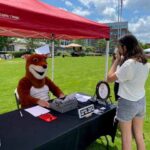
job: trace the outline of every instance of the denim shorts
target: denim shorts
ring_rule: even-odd
[[[133,118],[138,117],[142,117],[140,118],[144,117],[146,110],[146,102],[145,97],[144,97],[137,101],[130,101],[120,97],[118,100],[118,105],[116,114],[116,118],[117,120],[125,122],[126,121],[131,121]]]

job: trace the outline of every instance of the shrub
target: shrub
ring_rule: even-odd
[[[33,52],[29,51],[18,51],[16,52],[11,52],[12,55],[16,58],[18,58],[25,54],[31,54]]]
[[[0,54],[7,54],[7,51],[0,51]]]
[[[85,52],[93,52],[97,49],[96,48],[92,46],[88,46],[86,47],[85,48]]]
[[[71,56],[69,52],[65,51],[57,51],[56,56]]]

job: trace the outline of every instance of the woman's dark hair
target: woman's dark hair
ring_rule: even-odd
[[[148,61],[147,60],[143,52],[143,50],[140,46],[135,36],[131,35],[132,34],[128,34],[126,35],[125,35],[118,40],[119,43],[121,47],[126,46],[126,50],[127,50],[124,55],[124,61],[130,58],[136,58],[137,60],[138,61],[144,64]]]

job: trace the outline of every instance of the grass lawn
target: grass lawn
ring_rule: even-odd
[[[54,82],[63,90],[65,94],[67,94],[75,92],[81,92],[93,95],[95,91],[95,87],[98,81],[104,79],[105,65],[105,58],[101,56],[99,57],[73,57],[75,58],[70,57],[66,57],[64,58],[60,57],[56,57],[55,60]],[[19,79],[23,77],[25,73],[25,60],[21,59],[15,59],[11,60],[0,60],[0,114],[11,111],[16,109],[16,105],[14,95],[14,90],[17,86]],[[147,110],[144,127],[145,141],[146,145],[146,149],[150,149],[150,128],[149,130],[150,124],[150,75],[149,77],[146,84],[147,109]],[[88,147],[88,150],[102,150],[106,149],[105,146],[106,142],[103,138],[99,139],[92,144]],[[120,133],[118,130],[116,138],[114,145],[109,139],[110,143],[110,150],[120,150],[121,148]],[[49,67],[48,76],[51,77],[51,59],[48,59],[49,65]],[[112,91],[111,89],[112,100],[114,99],[113,93],[113,89]],[[135,145],[133,141],[133,150],[136,150]],[[110,83],[111,88],[112,89],[113,85],[111,84]]]

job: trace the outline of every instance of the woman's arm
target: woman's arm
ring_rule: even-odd
[[[117,77],[115,73],[117,68],[117,66],[118,66],[120,61],[119,61],[116,59],[110,69],[108,73],[107,80],[107,82],[113,82],[118,79],[117,78]]]
[[[115,73],[118,65],[119,65],[121,61],[121,57],[118,51],[116,54],[116,58],[113,63],[108,73],[107,80],[107,82],[115,82],[113,81],[117,80],[117,77]]]

